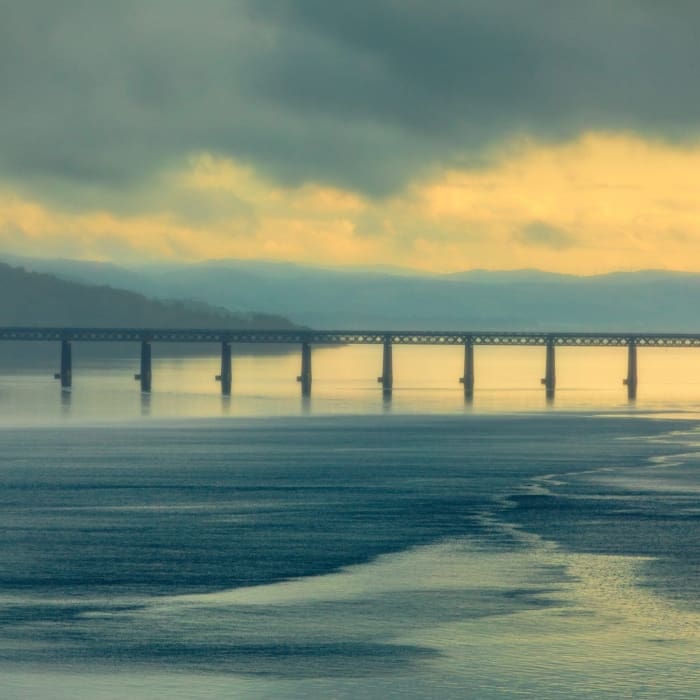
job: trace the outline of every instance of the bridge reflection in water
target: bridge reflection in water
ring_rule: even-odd
[[[140,383],[141,392],[148,393],[152,388],[151,343],[219,343],[221,351],[221,370],[217,378],[223,395],[230,395],[233,381],[232,364],[232,344],[281,345],[298,345],[301,350],[301,369],[298,378],[303,396],[310,396],[312,385],[312,346],[375,345],[383,347],[381,373],[378,379],[385,397],[391,395],[394,382],[392,349],[394,345],[464,346],[464,372],[459,381],[463,384],[465,399],[473,398],[475,374],[474,346],[540,346],[545,349],[543,386],[548,399],[554,398],[556,386],[556,347],[627,347],[627,375],[623,382],[626,386],[629,400],[636,398],[638,381],[637,362],[637,349],[641,347],[664,347],[683,348],[700,347],[700,334],[675,333],[545,332],[495,332],[378,331],[298,330],[254,330],[106,328],[60,328],[0,327],[0,341],[60,341],[60,370],[55,375],[65,390],[72,386],[72,342],[140,342],[140,370],[134,376]]]

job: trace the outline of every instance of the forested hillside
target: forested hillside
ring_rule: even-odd
[[[238,314],[200,302],[154,300],[140,294],[104,286],[94,286],[63,280],[48,274],[32,272],[0,263],[0,325],[12,326],[131,327],[213,328],[289,328],[293,325],[282,317],[266,314]]]

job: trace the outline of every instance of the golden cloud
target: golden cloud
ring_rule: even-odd
[[[111,211],[73,211],[17,195],[8,185],[0,191],[0,246],[7,252],[31,255],[58,255],[97,259],[191,260],[228,257],[285,260],[315,264],[388,263],[435,271],[450,271],[472,268],[508,269],[526,267],[584,274],[620,269],[661,268],[696,270],[700,269],[700,186],[700,145],[674,146],[628,134],[589,133],[575,142],[554,145],[522,140],[499,153],[490,167],[476,170],[451,170],[414,184],[389,199],[373,200],[348,191],[316,183],[286,188],[270,181],[246,165],[211,154],[198,154],[179,170],[165,173],[151,185],[158,210],[129,215]]]

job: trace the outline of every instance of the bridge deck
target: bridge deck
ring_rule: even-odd
[[[191,343],[209,343],[216,342],[270,344],[291,344],[304,343],[326,345],[369,344],[384,344],[387,340],[396,345],[462,345],[469,342],[474,345],[509,346],[545,346],[549,344],[560,346],[624,346],[632,344],[642,347],[700,347],[700,334],[680,333],[568,332],[516,331],[389,331],[321,330],[260,330],[107,328],[0,327],[0,340],[31,341],[136,342],[141,341]]]

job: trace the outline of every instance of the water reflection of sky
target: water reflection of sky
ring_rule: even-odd
[[[695,549],[668,545],[699,540],[694,529],[697,483],[695,425],[614,419],[627,405],[621,384],[583,389],[585,364],[563,354],[561,373],[581,369],[554,404],[565,409],[590,406],[611,418],[549,410],[538,385],[541,354],[514,350],[482,354],[480,368],[509,366],[509,375],[485,375],[470,416],[442,415],[466,410],[458,384],[459,354],[444,349],[397,353],[397,389],[390,412],[424,415],[350,416],[188,421],[171,418],[298,414],[305,409],[295,383],[296,358],[237,358],[238,393],[224,403],[213,380],[217,358],[157,362],[153,396],[140,396],[130,363],[76,366],[74,391],[64,396],[49,376],[2,376],[2,401],[19,409],[2,408],[5,424],[63,421],[77,429],[1,430],[6,578],[37,568],[42,586],[7,587],[3,593],[2,688],[8,700],[35,698],[305,698],[541,698],[695,698],[700,638]],[[386,410],[375,384],[377,347],[317,352],[315,393],[307,409],[311,414],[376,413]],[[696,408],[692,388],[659,372],[655,399],[640,395],[635,416]],[[602,350],[597,377],[618,377],[625,357]],[[279,573],[281,563],[339,559],[305,574]],[[143,414],[153,417],[139,426],[80,428],[85,421],[139,420]],[[274,574],[268,582],[244,579],[249,563]],[[535,415],[494,415],[518,407],[543,410]],[[378,556],[351,557],[346,552],[375,546]],[[130,581],[105,589],[105,579],[120,581],[124,570]],[[682,368],[680,361],[659,368],[668,372]],[[207,579],[197,590],[188,577]],[[417,379],[411,386],[401,380],[411,372]],[[519,387],[498,386],[520,377]],[[382,537],[399,544],[380,548]],[[433,374],[419,371],[432,360]]]
[[[458,413],[466,411],[528,411],[549,409],[540,380],[544,372],[544,351],[540,348],[506,348],[478,347],[475,351],[476,378],[474,400],[466,404],[459,380],[463,373],[463,350],[459,347],[394,347],[394,392],[390,403],[383,400],[376,378],[381,372],[381,348],[377,346],[355,346],[313,349],[313,397],[303,401],[296,380],[301,359],[295,354],[233,357],[233,396],[222,398],[214,378],[219,371],[218,356],[169,359],[158,355],[165,349],[154,346],[153,395],[142,397],[133,376],[138,369],[138,359],[82,359],[76,344],[72,392],[62,393],[48,371],[0,370],[0,416],[4,424],[30,424],[59,421],[68,417],[80,421],[124,421],[148,416],[154,418],[317,414],[406,413]],[[692,411],[700,407],[700,357],[694,349],[640,349],[638,400],[631,406],[621,381],[626,372],[626,348],[557,348],[557,391],[554,408],[592,410]]]

